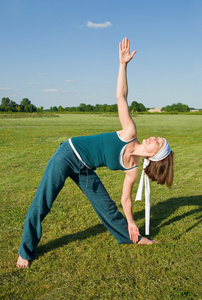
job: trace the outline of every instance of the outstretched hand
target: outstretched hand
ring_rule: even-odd
[[[119,46],[119,57],[120,63],[127,63],[132,59],[136,52],[137,51],[133,51],[130,55],[130,41],[126,38],[122,40],[122,44],[120,41]]]

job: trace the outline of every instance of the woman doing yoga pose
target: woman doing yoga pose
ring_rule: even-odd
[[[158,137],[151,137],[139,143],[135,124],[130,114],[127,101],[128,88],[127,83],[127,65],[135,55],[136,51],[130,52],[130,42],[126,37],[119,45],[119,58],[120,62],[117,85],[117,101],[119,117],[122,129],[116,132],[105,133],[91,136],[74,137],[62,143],[56,151],[48,163],[40,184],[37,190],[33,201],[29,208],[25,219],[22,239],[19,251],[19,255],[16,266],[20,268],[27,268],[36,255],[36,248],[40,240],[42,233],[41,223],[50,210],[53,203],[68,177],[74,181],[88,198],[99,218],[119,243],[140,244],[150,244],[157,242],[141,236],[138,228],[133,219],[131,194],[133,186],[138,176],[138,164],[140,156],[145,158],[144,168],[140,182],[142,185],[143,177],[146,176],[147,192],[149,178],[156,181],[161,184],[166,183],[169,187],[172,183],[173,177],[173,154],[168,143],[164,138]],[[114,201],[112,201],[109,195],[95,171],[95,169],[102,166],[106,166],[112,170],[121,170],[125,172],[121,201],[126,218],[119,212]],[[147,215],[149,212],[149,207],[147,207]]]

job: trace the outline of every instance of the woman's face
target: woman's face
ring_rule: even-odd
[[[146,151],[146,152],[151,153],[151,156],[153,156],[161,150],[161,149],[165,144],[165,140],[163,138],[159,137],[155,138],[157,137],[151,137],[147,139],[144,139],[142,143],[143,144]]]

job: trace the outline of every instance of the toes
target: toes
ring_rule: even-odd
[[[152,239],[153,243],[159,244],[159,242],[154,240],[153,241]]]
[[[18,261],[17,259],[16,267],[22,269],[28,268],[30,265],[30,261],[26,260],[25,260],[19,256]]]

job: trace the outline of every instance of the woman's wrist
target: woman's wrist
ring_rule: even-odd
[[[134,221],[135,220],[130,220],[132,219],[128,220],[127,219],[128,226],[135,225],[136,225]]]
[[[120,66],[122,66],[126,67],[127,66],[127,62],[121,61],[120,59]]]

